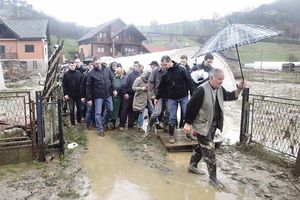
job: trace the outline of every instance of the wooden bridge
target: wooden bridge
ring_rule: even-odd
[[[182,129],[176,129],[175,132],[175,143],[173,144],[169,143],[168,140],[168,133],[166,133],[160,130],[157,130],[158,137],[159,137],[162,143],[166,148],[168,151],[173,152],[177,152],[192,151],[197,144],[198,144],[197,141],[192,141],[186,137],[185,133],[183,133]]]

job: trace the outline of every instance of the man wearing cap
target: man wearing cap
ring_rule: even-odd
[[[153,69],[149,78],[148,83],[148,93],[151,99],[154,101],[158,92],[158,87],[161,80],[162,75],[166,70],[166,68],[162,65]],[[147,127],[146,134],[146,136],[150,134],[151,134],[153,124],[159,124],[159,120],[158,119],[166,109],[167,99],[163,98],[161,98],[155,103],[154,107],[154,111],[150,117],[149,123]],[[157,62],[156,61],[152,61],[150,64],[150,66],[153,62]]]
[[[157,67],[159,67],[159,65],[157,61],[153,61],[149,64],[151,68],[151,70],[152,70],[156,68]]]

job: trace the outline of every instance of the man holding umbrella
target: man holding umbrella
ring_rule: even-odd
[[[245,82],[241,81],[237,86],[237,89],[231,92],[226,91],[221,85],[222,85],[224,78],[224,72],[220,69],[214,69],[210,72],[208,81],[198,87],[198,88],[194,93],[187,105],[185,119],[184,132],[189,135],[192,125],[194,131],[193,135],[197,136],[198,145],[194,150],[189,163],[188,172],[200,174],[204,175],[204,172],[197,169],[198,162],[204,157],[204,161],[206,162],[210,179],[209,179],[211,184],[218,189],[224,188],[217,178],[217,174],[215,152],[213,141],[215,135],[216,129],[223,130],[223,115],[224,111],[223,106],[224,101],[236,100],[241,92],[245,87]]]

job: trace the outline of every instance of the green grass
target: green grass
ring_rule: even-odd
[[[66,59],[70,60],[74,60],[74,55],[73,57],[74,52],[78,52],[78,44],[76,40],[67,38],[61,38],[61,40],[64,40],[64,54],[66,58]],[[50,36],[51,42],[52,52],[53,50],[53,48],[56,43],[57,45],[58,38],[56,36],[52,35]]]
[[[62,191],[57,195],[60,197],[64,199],[76,199],[80,198],[80,197],[79,193],[73,190],[70,190],[66,191]]]
[[[32,163],[35,167],[37,169],[42,169],[46,168],[46,164],[43,162],[41,162],[37,160],[33,160]]]
[[[289,61],[289,57],[292,55],[298,60],[296,61],[300,61],[300,45],[286,44],[271,43],[265,42],[259,42],[259,43],[248,45],[240,46],[239,49],[240,56],[242,63],[242,64],[247,63],[251,63],[255,61]],[[236,56],[236,52],[234,48],[230,51]]]
[[[1,171],[0,172],[0,177],[4,176],[5,174],[5,172]]]

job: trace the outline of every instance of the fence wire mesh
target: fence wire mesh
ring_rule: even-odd
[[[1,130],[14,127],[22,127],[26,130],[31,122],[30,109],[30,93],[28,92],[1,92],[0,95],[0,130]]]
[[[271,149],[293,157],[297,157],[300,146],[300,101],[296,100],[281,98],[262,96],[250,95],[250,104],[252,108],[252,115],[250,115],[250,124],[251,122],[250,133],[251,141],[257,142]]]

